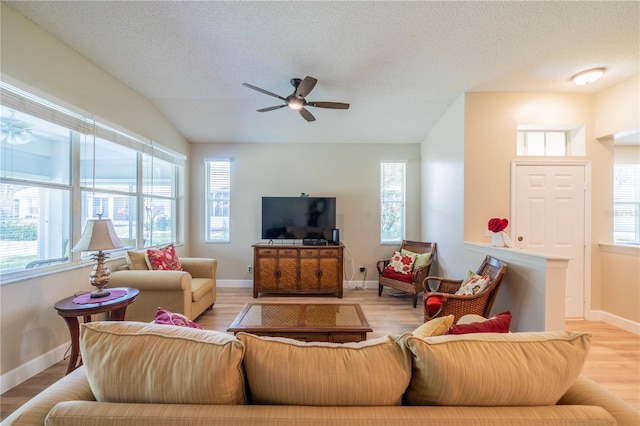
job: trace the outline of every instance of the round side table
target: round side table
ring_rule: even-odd
[[[71,337],[71,353],[66,374],[68,374],[83,364],[81,360],[78,365],[78,357],[80,352],[79,339],[79,324],[78,317],[83,317],[85,323],[91,322],[91,316],[95,314],[107,313],[107,317],[109,321],[124,321],[127,305],[135,302],[140,290],[133,288],[114,288],[108,290],[122,290],[126,292],[123,296],[110,300],[93,303],[89,303],[81,304],[72,302],[79,296],[72,296],[58,301],[54,306],[58,314],[63,317],[67,324]]]

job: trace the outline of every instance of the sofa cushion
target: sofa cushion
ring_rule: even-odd
[[[482,333],[509,333],[512,316],[511,313],[507,311],[488,319],[484,319],[479,322],[474,322],[466,324],[459,324],[453,325],[443,334],[459,334]]]
[[[244,347],[234,336],[216,331],[133,322],[104,322],[81,323],[81,351],[91,388],[98,402],[156,403],[161,404],[224,404],[229,405],[246,403],[242,365]]]
[[[411,355],[403,341],[407,335],[397,338],[387,336],[377,339],[355,343],[300,342],[292,339],[272,337],[260,337],[246,333],[238,333],[238,339],[245,345],[246,355],[244,361],[250,395],[254,404],[263,404],[327,406],[385,406],[400,405],[411,376]]]
[[[194,302],[201,300],[204,296],[211,292],[213,287],[213,280],[209,278],[192,278],[191,282],[192,300]]]
[[[416,337],[422,338],[442,335],[452,326],[455,316],[453,315],[449,315],[430,320],[413,330],[412,335]]]
[[[132,250],[127,252],[126,259],[128,268],[131,270],[148,270],[150,269],[147,262],[146,255],[146,250]]]
[[[566,331],[553,332],[495,333],[438,336],[421,339],[410,336],[405,340],[414,357],[412,379],[405,395],[406,405],[491,406],[530,406],[555,404],[573,383],[580,372],[589,349],[591,340],[591,334]]]

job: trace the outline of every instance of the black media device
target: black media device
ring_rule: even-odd
[[[340,243],[339,233],[339,229],[333,229],[332,232],[331,244],[334,245],[339,245]]]
[[[301,239],[305,245],[327,245],[329,240],[334,241],[333,232],[336,228],[336,197],[262,197],[262,239],[271,240]]]

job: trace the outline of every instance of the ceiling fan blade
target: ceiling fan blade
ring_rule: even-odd
[[[306,105],[309,106],[324,108],[335,109],[349,109],[350,104],[346,103],[330,102],[307,102]]]
[[[284,100],[286,99],[278,95],[268,91],[255,86],[251,85],[247,83],[242,83],[243,86],[247,87],[267,95],[272,96],[278,98],[282,100]]]
[[[317,79],[309,76],[306,76],[298,86],[295,94],[297,98],[301,99],[306,97],[313,89],[317,83]]]
[[[300,115],[307,121],[310,122],[315,121],[315,117],[307,110],[303,108],[299,110]]]
[[[257,112],[266,112],[282,108],[288,106],[285,104],[283,105],[281,105],[269,107],[261,109],[258,109]]]

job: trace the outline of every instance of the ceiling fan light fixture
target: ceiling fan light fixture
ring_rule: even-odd
[[[303,108],[304,105],[303,104],[300,100],[294,99],[289,101],[288,100],[288,105],[291,109],[295,110],[299,110]]]
[[[588,85],[594,82],[600,78],[605,72],[605,68],[595,68],[593,69],[585,70],[571,77],[571,81],[575,84],[580,85]]]

